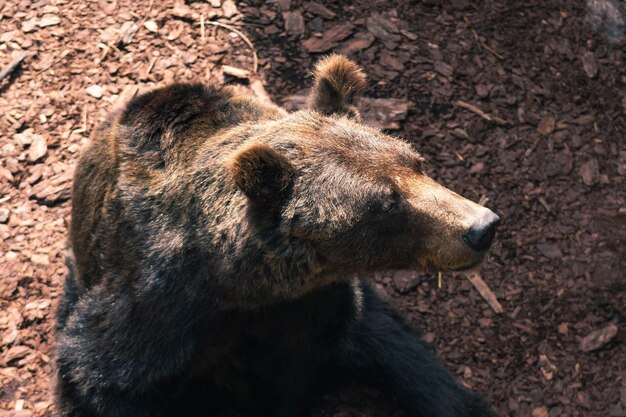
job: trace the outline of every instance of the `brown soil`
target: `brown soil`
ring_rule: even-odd
[[[367,97],[398,100],[365,100],[367,118],[414,143],[428,159],[433,176],[451,188],[494,209],[504,219],[490,263],[480,272],[505,309],[497,315],[465,277],[444,275],[441,289],[436,276],[378,274],[377,285],[438,345],[440,357],[463,383],[487,395],[499,416],[626,416],[626,252],[626,37],[626,4],[620,0],[529,0],[512,2],[504,0],[336,1],[322,3],[287,0],[234,2],[217,0],[174,4],[164,1],[0,1],[0,70],[25,49],[30,55],[0,83],[0,411],[0,415],[31,416],[53,415],[50,379],[53,358],[53,317],[64,274],[62,259],[68,217],[72,167],[92,128],[115,106],[139,91],[174,80],[227,81],[264,95],[263,84],[273,99],[294,109],[310,82],[310,67],[320,54],[335,50],[350,54],[370,75]],[[389,398],[369,390],[354,388],[326,398],[317,413],[321,416],[373,416],[404,415]],[[236,34],[211,22],[226,23],[248,35],[258,53],[258,74],[254,73],[251,49]],[[616,324],[617,334],[590,352],[586,336],[599,329],[613,335]]]

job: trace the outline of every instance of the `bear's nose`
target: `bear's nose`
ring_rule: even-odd
[[[478,252],[482,252],[490,248],[491,244],[493,241],[496,231],[496,227],[500,222],[500,218],[494,213],[490,211],[485,215],[470,228],[469,232],[462,236],[462,240],[473,250]]]

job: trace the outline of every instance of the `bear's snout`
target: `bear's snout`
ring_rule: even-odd
[[[497,226],[501,221],[499,217],[489,209],[476,223],[472,225],[468,232],[464,235],[462,237],[463,242],[474,251],[479,252],[484,252],[490,248],[495,236]]]

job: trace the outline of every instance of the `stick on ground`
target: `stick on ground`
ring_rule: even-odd
[[[0,73],[0,81],[1,81],[18,67],[23,60],[28,56],[28,52],[25,51],[20,54],[9,63]]]
[[[205,21],[205,24],[211,25],[223,28],[229,30],[237,35],[248,45],[252,52],[253,56],[253,72],[256,73],[258,68],[258,59],[257,55],[256,50],[253,44],[247,36],[236,28],[232,26],[220,22],[212,21]]]
[[[476,114],[484,119],[488,121],[493,122],[499,125],[507,125],[507,122],[503,119],[496,116],[489,115],[477,107],[461,100],[457,100],[455,104],[460,107],[464,108]]]
[[[503,309],[501,305],[498,301],[495,295],[481,277],[478,273],[473,273],[467,277],[468,279],[494,311],[499,314],[503,312]]]

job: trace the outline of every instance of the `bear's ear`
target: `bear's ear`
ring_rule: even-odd
[[[254,202],[265,205],[278,205],[286,195],[291,184],[294,172],[293,168],[286,158],[267,145],[261,144],[253,144],[240,150],[235,154],[230,162],[230,170],[237,186]]]
[[[325,115],[331,115],[335,114],[346,115],[360,120],[360,115],[354,104],[355,100],[365,87],[366,83],[366,76],[357,64],[343,56],[339,55],[331,55],[318,62],[315,69],[314,74],[315,79],[311,94],[309,98],[309,108]]]

